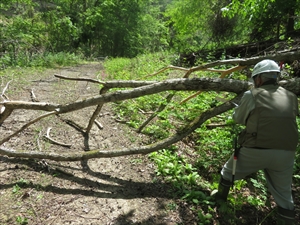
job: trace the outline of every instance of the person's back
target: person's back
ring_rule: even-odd
[[[298,143],[298,132],[296,118],[298,111],[298,104],[296,96],[292,93],[283,88],[273,84],[267,84],[251,90],[255,104],[255,108],[251,112],[246,122],[246,139],[243,145],[245,147],[273,149],[281,149],[295,151]]]
[[[293,225],[295,216],[294,205],[291,189],[293,169],[296,148],[298,141],[298,130],[296,120],[298,113],[298,101],[296,95],[277,85],[277,78],[280,72],[278,65],[273,60],[263,60],[254,67],[252,74],[255,88],[250,91],[245,92],[238,107],[235,108],[233,116],[235,122],[246,126],[245,131],[241,133],[239,140],[241,147],[238,154],[238,160],[236,166],[233,154],[223,167],[221,174],[221,178],[217,194],[215,195],[217,200],[226,201],[230,188],[235,180],[243,179],[247,176],[260,170],[264,171],[265,176],[269,190],[273,196],[278,207],[278,217],[277,224]]]

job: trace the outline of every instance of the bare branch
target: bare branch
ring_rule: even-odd
[[[5,92],[9,85],[11,81],[9,81],[6,85],[2,91],[1,95],[2,99],[4,96],[5,100],[8,100],[7,95],[6,97]]]
[[[35,95],[33,89],[30,90],[30,95],[33,102],[39,102],[39,101]]]
[[[189,69],[181,67],[179,67],[170,65],[162,69],[157,72],[155,72],[152,74],[148,75],[144,77],[143,78],[143,79],[146,78],[154,76],[163,72],[170,69],[177,70],[185,71],[185,72],[189,71]]]
[[[51,138],[50,135],[51,128],[50,126],[47,130],[46,135],[45,135],[42,137],[50,142],[50,143],[58,145],[65,147],[71,148],[69,147],[73,146],[71,144],[67,144],[59,142]]]
[[[175,95],[175,93],[171,93],[173,94],[169,94],[166,98],[166,103],[162,103],[152,115],[144,122],[143,123],[138,129],[139,134],[142,130],[143,130],[146,125],[150,123],[153,118],[154,118],[167,107],[167,105],[172,99]]]
[[[94,122],[95,122],[97,126],[101,129],[103,129],[103,126],[97,122],[96,123],[96,118],[99,114],[104,104],[104,103],[100,104],[99,104],[93,114],[89,121],[89,123],[86,129],[86,131],[87,135],[90,131]],[[105,94],[108,90],[108,88],[103,88],[100,90],[100,94]]]
[[[79,77],[77,78],[72,78],[56,74],[54,76],[61,79],[70,80],[81,81],[85,81],[93,83],[103,84],[104,86],[105,82],[102,82],[94,79],[84,78]]]
[[[193,91],[197,90],[208,91],[225,91],[239,94],[247,90],[250,86],[249,82],[230,79],[210,78],[195,78],[189,79],[180,78],[176,79],[172,79],[136,88],[129,90],[118,91],[89,98],[64,105],[54,104],[39,102],[10,101],[0,103],[6,108],[0,116],[0,124],[7,118],[14,109],[25,109],[49,111],[57,111],[58,114],[65,113],[81,109],[86,107],[103,104],[109,102],[124,101],[122,100],[137,98],[141,96],[150,95],[170,90],[181,91]],[[294,93],[298,96],[300,95],[300,78],[290,81],[282,82],[281,85]]]
[[[237,102],[242,95],[250,86],[249,82],[229,79],[197,78],[179,78],[177,79],[171,79],[160,82],[156,81],[116,81],[104,82],[93,80],[83,80],[101,84],[104,86],[100,95],[63,105],[54,103],[36,102],[12,101],[6,101],[0,102],[0,106],[2,105],[0,117],[0,124],[16,109],[41,110],[49,112],[29,122],[16,132],[0,141],[1,145],[37,121],[49,115],[67,113],[87,107],[98,105],[89,123],[88,130],[89,131],[93,123],[97,123],[96,118],[104,103],[120,101],[136,98],[147,95],[151,95],[170,90],[177,91],[223,91],[235,93],[238,95],[233,101]],[[46,153],[39,151],[33,152],[17,151],[0,146],[0,154],[15,157],[46,159],[61,161],[75,161],[96,158],[123,156],[133,154],[146,154],[170,146],[188,135],[209,119],[233,108],[234,106],[231,101],[218,106],[203,113],[191,123],[180,129],[172,136],[154,144],[126,149],[113,150],[93,150],[88,152],[68,153]],[[262,59],[262,57],[248,59],[222,60],[189,69],[170,67],[166,69],[181,69],[186,72],[185,77],[188,77],[193,72],[199,70],[208,70],[216,72],[212,67],[219,65],[230,64],[239,65],[226,71],[220,70],[216,71],[221,73],[221,77],[229,73],[240,69],[241,67],[254,64]],[[280,85],[293,92],[298,96],[300,95],[300,78],[294,80],[281,82]],[[129,88],[134,89],[105,93],[111,88]],[[71,78],[71,80],[79,80],[76,78]],[[85,133],[81,127],[81,132]],[[162,105],[160,109],[164,109]]]
[[[55,74],[54,76],[59,78],[62,79],[78,81],[85,81],[89,82],[102,84],[105,87],[109,89],[112,88],[134,88],[143,86],[151,84],[156,83],[156,81],[131,81],[122,80],[106,81],[107,82],[99,81],[94,79],[82,78],[72,78],[59,75]]]
[[[51,115],[57,114],[58,112],[56,111],[52,111],[54,112],[47,113],[36,118],[32,120],[26,124],[24,125],[18,130],[12,134],[8,136],[0,141],[0,145],[1,145],[9,140],[13,137],[15,136],[27,128],[31,125],[40,120]]]
[[[103,158],[116,157],[135,154],[147,154],[167,147],[177,142],[185,137],[191,133],[196,129],[201,126],[204,122],[213,117],[229,110],[235,106],[230,101],[204,112],[193,121],[184,127],[178,130],[174,135],[170,137],[153,144],[137,147],[126,149],[112,150],[93,150],[86,152],[81,152],[70,154],[66,154],[36,152],[32,152],[18,151],[1,147],[0,148],[0,155],[6,155],[10,157],[35,158],[38,159],[48,159],[58,161],[78,161],[90,159],[95,158]],[[231,101],[238,102],[242,95],[241,93]]]
[[[109,102],[123,101],[123,100],[136,98],[147,95],[155,94],[166,91],[170,90],[181,91],[194,91],[198,90],[209,91],[224,91],[228,92],[239,93],[243,92],[248,89],[250,84],[245,81],[240,81],[231,79],[207,78],[195,78],[189,79],[180,78],[176,79],[172,79],[136,88],[129,90],[117,91],[112,93],[108,93],[89,98],[64,105],[55,104],[38,102],[11,101],[2,103],[6,108],[11,109],[28,109],[37,110],[52,111],[56,110],[59,114],[73,111],[87,107]]]
[[[103,129],[103,125],[99,122],[96,120],[95,121],[96,126],[97,125],[99,129]]]
[[[270,59],[276,61],[284,61],[288,60],[291,61],[298,60],[300,57],[300,51],[296,50],[298,51],[286,52],[279,52],[273,55],[260,56],[256,57],[240,59],[219,60],[211,63],[209,63],[195,67],[191,68],[192,71],[197,71],[202,70],[208,68],[212,68],[216,66],[225,65],[235,65],[246,66],[250,66],[254,65],[260,61],[266,59]]]

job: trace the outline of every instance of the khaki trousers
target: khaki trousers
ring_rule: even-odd
[[[295,151],[290,151],[274,149],[259,149],[242,147],[239,153],[238,159],[236,167],[235,180],[239,180],[244,178],[249,175],[258,171],[259,170],[263,170],[265,175],[269,191],[273,196],[277,205],[285,209],[294,210],[294,204],[291,187],[292,184],[293,168],[295,156]],[[224,166],[221,172],[222,177],[226,180],[231,181],[232,178],[233,156],[231,156]]]

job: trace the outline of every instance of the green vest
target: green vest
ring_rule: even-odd
[[[247,147],[267,149],[281,149],[295,151],[298,143],[298,130],[296,121],[296,117],[298,114],[298,101],[296,95],[277,85],[266,85],[259,88],[254,88],[251,92],[254,98],[255,104],[255,109],[252,110],[246,122],[246,132],[242,146]]]

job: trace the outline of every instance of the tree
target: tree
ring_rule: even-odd
[[[181,52],[192,52],[198,50],[199,46],[203,46],[206,42],[210,40],[210,35],[206,32],[209,28],[206,22],[208,17],[212,12],[210,8],[210,4],[212,4],[216,1],[200,1],[194,0],[190,1],[186,0],[175,0],[169,5],[168,5],[165,13],[165,17],[168,18],[168,24],[170,31],[170,41],[172,46],[176,51]]]
[[[240,21],[238,16],[229,17],[223,16],[222,9],[229,4],[228,0],[199,1],[195,0],[189,1],[181,1],[177,0],[170,4],[167,8],[165,15],[168,19],[168,23],[170,31],[170,39],[171,47],[182,53],[198,52],[202,49],[207,49],[220,48],[232,43],[241,38],[242,29],[246,28],[238,25]]]
[[[263,1],[257,0],[247,0],[241,1],[233,0],[226,8],[225,13],[231,17],[237,14],[241,16],[244,20],[245,27],[249,26],[250,34],[250,40],[258,40],[274,38],[278,40],[283,36],[286,39],[296,34],[294,33],[297,20],[295,16],[300,9],[299,1],[295,0],[290,0],[286,1],[280,0]]]
[[[37,47],[48,52],[83,52],[87,57],[113,56],[132,57],[147,52],[152,52],[167,47],[167,34],[162,15],[160,10],[165,7],[163,1],[159,0],[98,0],[87,1],[85,0],[55,0],[50,3],[40,2],[29,0],[23,0],[19,1],[13,1],[1,2],[0,9],[6,14],[5,23],[1,22],[1,34],[6,43],[5,37],[16,37],[32,35],[32,40],[44,45]],[[27,42],[24,47],[32,44]]]
[[[18,130],[13,132],[9,132],[0,142],[0,153],[12,157],[22,157],[29,158],[50,159],[60,161],[74,161],[94,158],[107,157],[114,157],[132,154],[146,154],[170,146],[188,135],[209,119],[236,107],[232,102],[238,102],[244,91],[248,90],[250,84],[246,81],[235,80],[231,79],[196,78],[188,79],[188,75],[195,71],[204,70],[217,71],[210,68],[216,66],[237,64],[241,66],[252,65],[265,58],[256,57],[256,58],[245,59],[223,60],[210,63],[189,69],[181,68],[170,66],[164,69],[176,69],[186,71],[185,78],[181,78],[166,80],[161,82],[151,81],[113,81],[103,82],[95,80],[88,80],[103,85],[103,87],[99,95],[83,100],[61,105],[53,103],[39,102],[9,101],[5,101],[1,103],[0,125],[10,116],[14,110],[19,109],[47,111],[48,112],[30,121],[24,125]],[[49,116],[63,114],[73,111],[79,110],[90,106],[97,105],[97,109],[89,121],[95,122],[95,114],[99,113],[104,103],[121,101],[147,95],[168,91],[168,90],[179,91],[189,91],[193,90],[210,91],[222,91],[235,93],[236,96],[220,105],[211,108],[203,112],[196,118],[188,124],[181,127],[171,136],[153,144],[126,149],[113,150],[109,151],[103,150],[94,150],[87,152],[78,152],[73,154],[69,154],[34,152],[21,151],[4,148],[3,144],[22,132],[31,125],[40,120]],[[298,96],[300,95],[300,79],[293,81],[287,81],[280,84]],[[272,58],[276,60],[281,60],[286,57],[293,58],[299,57],[299,53],[291,53],[287,54],[279,55],[273,57],[269,56],[266,58]],[[110,88],[130,88],[132,89],[106,93]],[[85,138],[85,142],[88,142],[89,134],[89,128],[86,131],[82,130]],[[1,92],[3,97],[6,88]],[[226,71],[217,70],[221,73]],[[78,125],[75,129],[79,129]],[[83,78],[78,80],[84,80]]]

